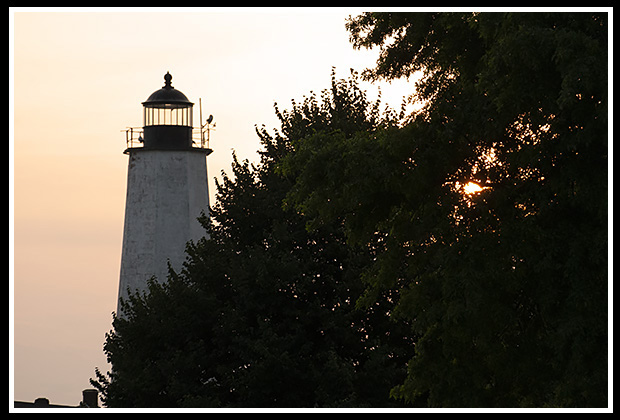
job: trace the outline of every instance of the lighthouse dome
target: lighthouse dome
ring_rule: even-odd
[[[141,103],[146,107],[161,108],[181,108],[191,106],[193,105],[183,93],[171,86],[171,81],[172,77],[168,71],[164,77],[165,84],[162,88],[152,93],[145,102]]]

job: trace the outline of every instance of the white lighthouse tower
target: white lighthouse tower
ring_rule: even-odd
[[[129,291],[146,291],[148,280],[154,275],[159,282],[166,281],[169,261],[173,268],[180,269],[185,258],[185,246],[188,241],[200,239],[206,233],[197,220],[202,212],[208,215],[209,207],[206,156],[212,152],[203,141],[202,124],[200,140],[196,145],[192,138],[193,103],[181,92],[170,85],[172,77],[168,72],[164,77],[165,85],[150,95],[143,105],[143,129],[127,129],[127,148],[124,153],[129,155],[126,203],[117,314],[121,315],[120,298],[126,299]]]

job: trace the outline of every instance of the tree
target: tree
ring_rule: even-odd
[[[380,295],[391,292],[397,304],[390,317],[412,325],[412,335],[418,337],[406,380],[392,394],[408,401],[425,399],[429,406],[607,406],[607,18],[606,14],[566,13],[367,13],[350,19],[347,25],[354,47],[380,47],[378,66],[363,73],[369,79],[408,77],[420,71],[415,97],[426,105],[407,126],[386,126],[350,135],[319,133],[294,141],[295,152],[286,156],[281,165],[283,172],[296,180],[285,201],[308,217],[314,229],[340,219],[349,245],[364,247],[372,256],[372,262],[361,275],[368,287],[360,302],[370,305]],[[465,194],[463,186],[474,181],[483,189],[475,194]]]
[[[171,271],[164,283],[151,282],[146,293],[131,296],[123,305],[125,318],[115,318],[104,348],[113,370],[105,375],[97,370],[93,384],[103,393],[106,406],[160,407],[205,406],[239,407],[380,406],[404,405],[389,396],[391,388],[405,379],[407,360],[412,356],[413,338],[406,324],[392,324],[389,319],[393,301],[389,292],[379,296],[371,306],[364,308],[355,305],[364,287],[359,281],[359,273],[370,261],[366,251],[347,246],[338,219],[309,231],[305,215],[281,203],[295,181],[277,170],[283,158],[294,152],[293,139],[325,132],[352,134],[359,130],[367,130],[385,120],[378,111],[378,103],[369,104],[354,75],[348,80],[336,80],[333,72],[331,89],[323,91],[320,102],[314,93],[301,103],[293,102],[291,111],[275,111],[281,122],[281,131],[270,135],[264,127],[256,129],[262,144],[260,164],[240,163],[233,154],[232,177],[222,174],[222,181],[217,183],[217,200],[208,217],[201,218],[210,238],[187,245],[188,258],[181,272]]]

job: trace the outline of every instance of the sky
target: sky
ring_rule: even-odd
[[[211,205],[215,196],[215,177],[230,169],[233,149],[239,158],[257,162],[258,139],[254,126],[264,124],[270,131],[279,127],[273,106],[276,101],[281,111],[290,108],[291,98],[300,102],[304,96],[330,87],[332,65],[336,68],[336,78],[348,78],[350,68],[360,71],[374,64],[378,51],[354,50],[344,25],[347,17],[365,11],[351,8],[201,9],[49,9],[13,8],[9,10],[10,86],[9,203],[10,280],[9,291],[9,400],[30,401],[46,396],[53,404],[77,405],[97,366],[103,373],[109,370],[103,350],[105,334],[111,330],[112,312],[116,311],[126,190],[127,162],[124,128],[142,126],[142,104],[149,95],[163,86],[163,76],[168,70],[173,77],[172,84],[194,102],[194,126],[198,120],[198,102],[201,97],[204,118],[212,113],[216,126],[209,143],[214,152],[207,159]],[[398,110],[403,97],[413,93],[412,82],[402,81],[381,84],[382,100]],[[363,84],[371,98],[376,97],[377,85]]]

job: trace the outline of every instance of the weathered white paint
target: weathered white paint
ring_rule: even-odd
[[[143,291],[147,289],[147,280],[154,276],[160,281],[165,281],[168,273],[167,262],[177,271],[182,268],[182,264],[186,257],[185,250],[186,243],[190,240],[196,241],[207,234],[197,220],[203,210],[207,215],[209,205],[206,160],[206,155],[203,149],[177,151],[173,150],[150,150],[144,149],[130,149],[129,158],[126,204],[119,289],[119,305],[116,313],[120,315],[120,298],[127,298],[127,289]]]

